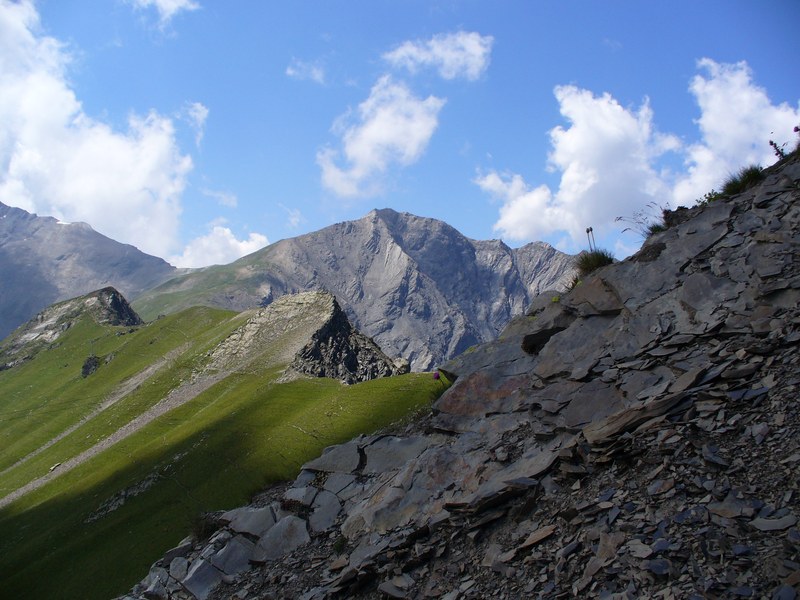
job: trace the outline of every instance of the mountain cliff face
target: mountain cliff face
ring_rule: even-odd
[[[800,486],[797,474],[800,457],[800,355],[800,157],[796,153],[767,171],[764,182],[741,194],[686,211],[669,229],[651,237],[637,255],[593,273],[569,294],[539,296],[528,314],[514,319],[498,339],[444,365],[442,371],[458,380],[434,405],[433,415],[395,435],[361,437],[329,449],[306,465],[291,487],[266,491],[257,504],[219,514],[220,530],[203,544],[188,539],[156,565],[129,597],[210,598],[246,597],[341,598],[559,598],[796,598],[800,582]]]
[[[123,294],[130,298],[174,276],[177,270],[161,259],[143,253],[134,247],[117,242],[98,233],[84,223],[62,223],[51,217],[41,217],[0,203],[0,332],[0,340],[41,310],[56,302],[76,297],[107,286],[114,286]]]
[[[228,266],[212,267],[178,277],[140,297],[134,304],[146,317],[192,304],[205,304],[238,310],[269,303],[284,294],[302,290],[325,289],[335,295],[357,328],[370,336],[390,355],[406,358],[414,370],[424,370],[475,345],[495,338],[512,317],[522,313],[535,295],[545,289],[557,288],[570,278],[572,258],[543,243],[534,243],[515,250],[498,241],[472,241],[442,222],[385,209],[373,211],[360,220],[336,224],[320,231],[277,242]]]

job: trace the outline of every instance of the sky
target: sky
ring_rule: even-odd
[[[276,241],[363,216],[375,208],[388,208],[443,220],[472,239],[501,239],[514,248],[541,239],[570,254],[587,248],[586,227],[592,227],[596,244],[622,258],[637,250],[643,239],[634,231],[623,231],[633,218],[657,217],[663,207],[690,206],[743,166],[776,162],[770,139],[788,151],[795,147],[800,119],[800,3],[795,0],[712,1],[366,0],[285,1],[227,0],[0,0],[0,202],[67,222],[84,221],[103,234],[184,268],[227,263]]]

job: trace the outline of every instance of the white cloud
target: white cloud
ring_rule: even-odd
[[[615,216],[630,214],[635,209],[669,195],[669,189],[653,167],[653,161],[664,152],[677,149],[680,145],[676,138],[659,134],[654,129],[651,110],[646,100],[636,111],[623,107],[609,95],[595,96],[590,92],[573,86],[559,86],[554,91],[561,113],[570,124],[568,128],[558,126],[550,131],[552,149],[548,160],[550,168],[562,172],[559,188],[554,194],[547,186],[531,187],[518,175],[500,174],[494,171],[475,180],[484,191],[503,200],[499,218],[494,227],[503,236],[513,240],[540,239],[556,231],[567,232],[576,245],[581,245],[586,227],[591,226],[598,232],[609,229]]]
[[[719,189],[721,181],[740,168],[755,163],[766,167],[776,159],[767,141],[773,139],[780,144],[790,140],[788,147],[794,142],[792,130],[800,121],[800,103],[794,108],[785,103],[773,105],[765,89],[754,84],[749,66],[744,62],[723,65],[704,57],[698,63],[698,68],[706,73],[697,75],[692,79],[689,89],[696,100],[701,114],[697,122],[702,137],[701,141],[688,147],[686,161],[689,173],[679,180],[675,188],[675,203],[683,204],[691,203],[713,188]]]
[[[291,229],[295,229],[301,224],[307,221],[299,209],[295,208],[290,208],[280,203],[279,202],[279,206],[287,213],[287,226]]]
[[[438,125],[438,114],[446,100],[433,96],[423,99],[417,98],[402,82],[394,82],[388,75],[380,78],[371,90],[369,97],[359,105],[355,120],[348,114],[338,119],[334,126],[334,131],[342,136],[342,152],[327,147],[317,152],[317,162],[322,170],[322,182],[325,187],[341,197],[355,197],[373,195],[379,192],[381,187],[380,177],[392,163],[406,166],[415,163],[424,152],[430,139]],[[340,168],[336,163],[342,153],[347,166]]]
[[[776,159],[767,143],[772,131],[791,138],[793,126],[800,122],[800,111],[785,104],[774,106],[764,90],[754,84],[747,63],[728,65],[704,59],[697,64],[707,74],[695,76],[689,87],[700,108],[699,126],[700,142],[685,146],[675,136],[658,133],[654,124],[654,116],[647,100],[637,109],[624,107],[608,94],[598,96],[574,86],[559,86],[554,91],[561,113],[568,122],[568,127],[557,126],[550,131],[551,151],[548,157],[548,168],[561,174],[558,189],[554,191],[545,185],[533,187],[517,174],[492,171],[478,176],[474,181],[486,193],[503,201],[494,229],[509,240],[526,241],[567,233],[572,241],[572,251],[586,246],[585,229],[591,225],[599,237],[620,231],[620,225],[613,220],[618,216],[629,217],[651,206],[656,214],[659,207],[691,204],[741,167],[756,162],[766,166]],[[675,152],[684,158],[688,172],[678,176],[659,166],[660,159],[667,152]],[[628,252],[628,246],[617,244],[617,252]]]
[[[220,205],[231,208],[236,208],[238,204],[238,199],[236,195],[230,192],[213,190],[206,188],[201,188],[199,191],[204,195],[217,201]]]
[[[209,109],[200,102],[187,102],[182,111],[180,116],[190,125],[195,132],[195,144],[199,147],[204,136],[205,124],[209,114]]]
[[[51,215],[66,221],[86,221],[105,235],[137,246],[144,251],[162,256],[174,251],[181,209],[180,198],[193,162],[178,149],[172,121],[153,111],[146,115],[130,115],[126,131],[117,131],[87,115],[67,82],[66,71],[71,56],[56,39],[39,34],[39,17],[31,1],[17,3],[0,2],[0,201],[45,215]]]
[[[196,238],[187,245],[182,254],[171,257],[168,262],[176,266],[186,268],[194,268],[217,264],[227,264],[241,257],[261,249],[269,243],[267,237],[258,233],[250,233],[247,239],[238,240],[229,228],[216,224],[207,235]]]
[[[309,80],[321,85],[325,83],[325,71],[323,67],[317,63],[312,63],[303,61],[293,58],[291,62],[285,71],[286,75],[294,79],[301,80]]]
[[[414,73],[423,67],[431,67],[437,69],[441,77],[448,80],[463,77],[469,80],[477,80],[488,68],[493,40],[493,36],[482,36],[475,32],[460,32],[449,34],[439,34],[426,41],[406,41],[395,49],[384,54],[382,58],[397,68],[405,68]]]
[[[183,11],[192,11],[200,8],[200,4],[194,0],[129,0],[135,7],[140,9],[155,8],[158,13],[161,27],[165,27],[174,16]]]

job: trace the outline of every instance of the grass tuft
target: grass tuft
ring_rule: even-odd
[[[761,182],[764,178],[764,174],[760,165],[750,165],[739,170],[736,174],[732,174],[725,182],[722,187],[721,192],[723,195],[730,196],[740,194]]]
[[[596,249],[582,252],[576,257],[574,266],[578,270],[573,279],[566,287],[566,291],[570,291],[580,284],[583,278],[602,267],[613,263],[615,259],[612,253],[604,249]]]
[[[612,253],[603,249],[597,249],[597,250],[580,253],[576,259],[575,265],[578,270],[580,275],[584,277],[598,269],[614,262],[614,257]]]

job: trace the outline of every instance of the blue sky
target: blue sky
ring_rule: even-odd
[[[800,4],[796,1],[565,2],[448,0],[279,2],[203,0],[0,0],[0,202],[67,221],[85,221],[102,233],[185,267],[224,263],[271,243],[386,207],[444,220],[474,239],[503,238],[511,247],[542,239],[569,253],[585,248],[585,228],[592,226],[598,243],[623,257],[636,249],[642,240],[614,219],[653,206],[691,204],[743,164],[775,162],[769,139],[793,148],[800,119]]]

